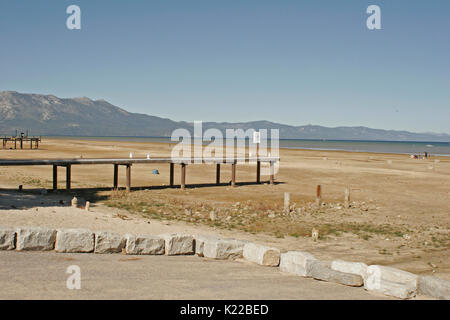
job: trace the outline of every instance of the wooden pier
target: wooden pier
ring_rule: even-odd
[[[14,149],[24,149],[24,143],[30,142],[29,143],[30,149],[37,149],[39,148],[39,144],[42,140],[41,137],[29,136],[25,136],[22,134],[19,136],[6,136],[0,137],[2,141],[2,145],[3,149],[7,149],[7,145],[9,141],[10,142],[14,144]]]
[[[281,160],[276,157],[259,157],[257,158],[236,158],[232,159],[224,158],[210,158],[206,159],[188,158],[180,158],[176,159],[166,158],[154,158],[150,159],[142,158],[106,159],[44,159],[30,160],[26,159],[22,160],[0,160],[0,166],[33,166],[35,165],[42,166],[46,165],[53,166],[53,190],[57,190],[58,174],[58,167],[65,167],[66,173],[66,189],[70,191],[71,185],[72,165],[83,165],[108,164],[113,165],[113,188],[118,189],[118,170],[119,166],[125,166],[126,170],[126,190],[131,191],[131,169],[133,164],[153,164],[157,163],[164,164],[169,164],[169,186],[174,188],[174,169],[175,165],[179,165],[181,170],[180,183],[181,189],[185,189],[186,183],[186,173],[188,165],[205,164],[216,164],[216,185],[220,185],[220,175],[221,165],[231,165],[231,186],[236,187],[236,168],[238,164],[251,163],[256,163],[256,183],[260,183],[261,179],[261,163],[268,163],[270,170],[269,180],[270,184],[274,184],[274,165]]]

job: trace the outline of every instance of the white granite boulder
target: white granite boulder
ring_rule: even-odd
[[[414,297],[417,292],[417,288],[418,276],[414,274],[401,270],[395,268],[377,265],[372,265],[367,268],[367,274],[364,280],[364,287],[366,290],[373,291],[387,295],[393,296],[402,299],[406,299]]]
[[[235,259],[243,257],[243,251],[244,245],[248,242],[234,239],[206,239],[204,242],[203,253],[204,257],[216,259],[223,259],[221,260],[230,259]]]
[[[32,250],[36,251],[39,250],[46,251],[53,250],[55,246],[56,234],[57,234],[56,230],[42,227],[20,227],[16,229],[17,235],[17,239],[16,250],[22,251],[23,250]]]
[[[331,267],[331,263],[329,262],[319,261],[317,260],[312,262],[308,269],[308,275],[315,279],[330,282],[332,282],[349,286],[358,287],[363,286],[363,277],[357,274],[347,273],[339,271],[333,270]]]
[[[265,246],[259,245],[250,242],[244,245],[243,252],[243,256],[246,260],[265,266],[271,266],[275,267],[279,265],[280,261],[280,250],[276,248],[273,248]]]
[[[113,232],[95,232],[95,248],[94,253],[121,253],[126,244],[126,239],[121,235],[117,233]]]
[[[420,276],[418,280],[418,293],[439,299],[450,300],[450,281],[431,276]]]
[[[57,231],[55,251],[59,252],[76,253],[88,253],[94,251],[94,234],[92,231],[85,229],[61,229]]]
[[[280,255],[280,271],[290,273],[301,276],[305,277],[309,277],[309,270],[313,262],[317,260],[313,255],[307,252],[297,251],[289,251]]]
[[[14,250],[15,248],[16,232],[14,228],[6,227],[0,227],[0,250]]]
[[[165,255],[187,255],[194,254],[195,251],[194,238],[192,235],[178,234],[164,234],[160,235],[165,241]]]
[[[367,267],[368,267],[365,263],[357,262],[350,262],[342,260],[333,260],[331,264],[331,269],[337,271],[359,275],[364,279],[365,277],[366,279]]]
[[[126,240],[126,244],[125,249],[126,254],[137,255],[160,255],[164,254],[165,246],[165,242],[163,238],[154,236],[144,235],[134,235],[129,234],[125,235]]]
[[[203,257],[204,255],[203,256],[204,245],[205,241],[218,240],[219,240],[219,238],[214,236],[204,235],[195,235],[195,252],[198,256]]]

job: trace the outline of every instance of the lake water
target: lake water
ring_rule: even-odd
[[[391,153],[402,154],[422,154],[427,151],[431,155],[450,156],[450,142],[407,142],[385,141],[361,141],[339,140],[314,140],[292,139],[280,139],[279,144],[281,148],[319,150],[332,150],[358,152]],[[54,136],[50,138],[69,139],[91,140],[112,141],[148,142],[170,143],[177,143],[172,141],[167,137],[97,137],[75,136]],[[270,142],[267,143],[270,147]],[[203,143],[208,144],[208,142]]]

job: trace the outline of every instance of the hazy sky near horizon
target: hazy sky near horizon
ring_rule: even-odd
[[[0,90],[12,90],[27,93],[53,94],[60,97],[86,96],[93,99],[104,99],[129,111],[149,114],[178,120],[233,121],[267,120],[293,125],[314,124],[328,126],[366,126],[374,128],[417,131],[450,132],[450,0],[413,1],[345,0],[172,0],[130,1],[0,0]],[[81,30],[68,30],[66,26],[66,9],[71,3],[81,7]],[[367,6],[380,5],[382,30],[367,30]]]

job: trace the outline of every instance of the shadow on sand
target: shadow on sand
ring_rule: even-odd
[[[69,190],[63,189],[59,189],[55,191],[41,188],[27,189],[20,191],[16,189],[11,189],[4,188],[0,189],[0,210],[21,209],[27,209],[35,207],[70,206],[70,201],[75,196],[79,198],[79,205],[84,205],[85,201],[89,201],[92,203],[107,200],[109,195],[99,194],[102,192],[113,191],[112,187],[96,187],[94,188],[73,188]],[[231,187],[231,182],[217,184],[213,183],[193,184],[187,184],[184,189],[191,189],[217,187]],[[180,185],[168,186],[170,185],[159,185],[157,186],[146,186],[132,187],[130,191],[149,190],[180,189]],[[253,186],[267,184],[267,182],[258,183],[254,182],[242,182],[236,183],[236,187],[243,186]],[[283,184],[285,182],[275,182],[274,185]],[[126,190],[123,186],[117,190]]]

